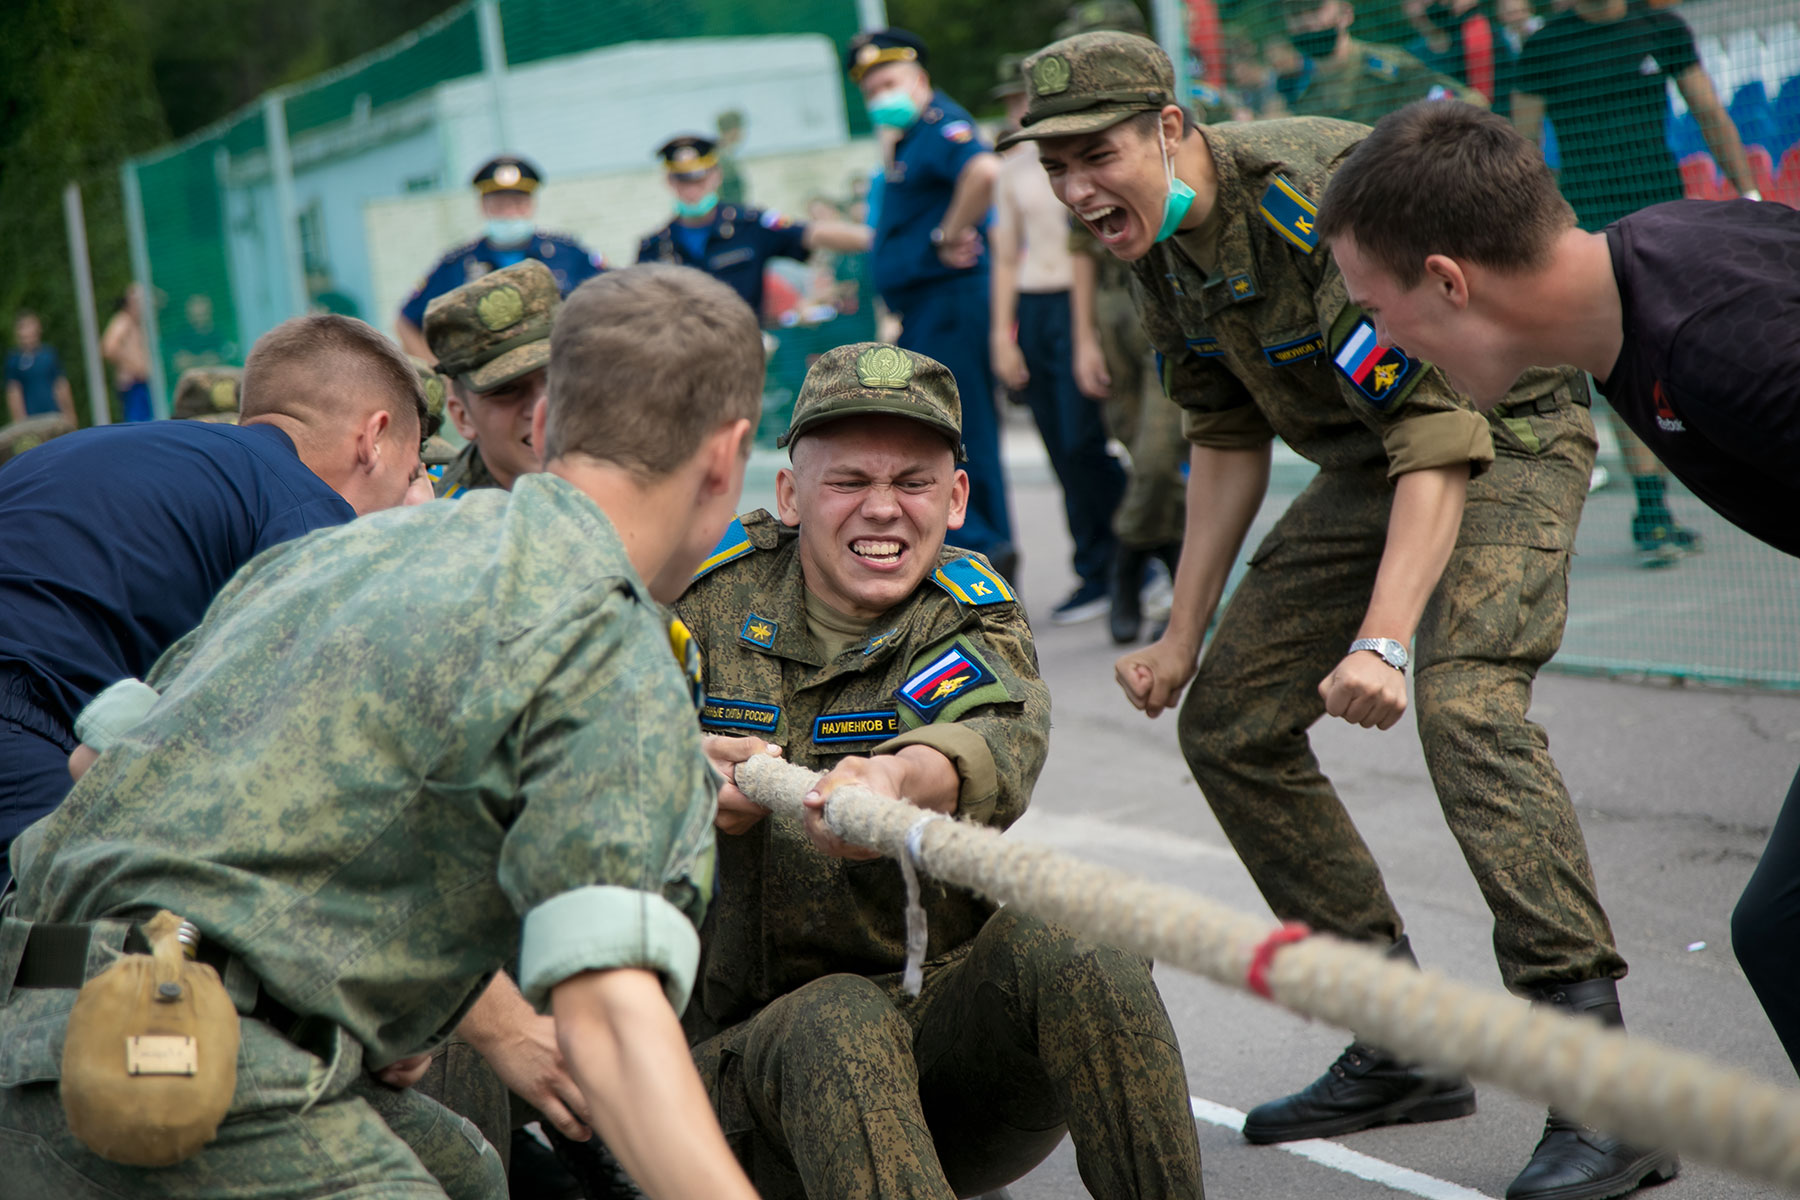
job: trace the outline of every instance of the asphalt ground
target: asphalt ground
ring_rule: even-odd
[[[1729,950],[1729,915],[1800,761],[1800,694],[1545,674],[1539,681],[1532,717],[1545,726],[1585,830],[1604,903],[1631,971],[1620,992],[1631,1031],[1792,1086],[1795,1076]],[[1061,628],[1048,621],[1049,609],[1073,586],[1060,502],[1028,424],[1009,423],[1006,446],[1023,560],[1020,582],[1055,710],[1050,756],[1029,810],[1010,835],[1183,887],[1262,916],[1269,912],[1213,819],[1177,750],[1173,714],[1151,722],[1128,706],[1112,681],[1113,648],[1101,621]],[[1349,1039],[1343,1031],[1301,1019],[1253,997],[1164,966],[1156,975],[1181,1042],[1196,1108],[1207,1190],[1213,1200],[1419,1195],[1451,1200],[1500,1196],[1530,1154],[1542,1127],[1542,1106],[1482,1085],[1476,1115],[1444,1123],[1386,1128],[1290,1148],[1249,1146],[1235,1129],[1233,1114],[1304,1085],[1327,1067]],[[1313,729],[1314,748],[1377,857],[1422,962],[1455,978],[1498,989],[1489,914],[1440,816],[1410,716],[1389,732],[1366,731],[1327,719]],[[1612,590],[1638,607],[1615,617],[1642,621],[1645,597],[1703,559],[1650,573],[1604,542],[1624,535],[1614,521],[1591,521],[1583,533],[1584,558],[1624,577]],[[1662,1200],[1732,1200],[1785,1194],[1708,1166],[1687,1163],[1680,1178],[1647,1194]],[[1088,1195],[1067,1141],[1042,1166],[1009,1189],[1014,1200],[1071,1200]],[[1282,465],[1248,545],[1273,521],[1304,477],[1303,467]],[[744,507],[764,503],[778,458],[758,454]],[[1580,608],[1576,620],[1606,623],[1608,613]],[[1792,605],[1780,635],[1800,638]]]

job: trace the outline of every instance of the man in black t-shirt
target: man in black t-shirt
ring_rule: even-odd
[[[1684,194],[1678,164],[1665,142],[1668,79],[1675,81],[1720,166],[1742,195],[1755,198],[1754,179],[1740,139],[1700,61],[1691,30],[1680,16],[1665,10],[1628,7],[1628,0],[1578,0],[1574,7],[1555,16],[1527,40],[1515,72],[1514,125],[1533,141],[1541,137],[1546,112],[1554,129],[1561,158],[1560,185],[1582,228],[1593,232],[1644,206],[1680,199]],[[1699,548],[1699,537],[1677,523],[1665,500],[1666,475],[1649,450],[1615,419],[1614,426],[1637,501],[1631,532],[1643,566],[1667,566]]]
[[[1596,234],[1580,230],[1533,147],[1492,115],[1460,104],[1412,105],[1384,119],[1338,171],[1320,206],[1316,231],[1331,244],[1352,298],[1375,320],[1378,336],[1437,364],[1483,408],[1496,405],[1520,370],[1539,364],[1574,364],[1599,379],[1618,412],[1695,495],[1747,532],[1791,555],[1800,554],[1800,212],[1774,203],[1678,201],[1645,209]],[[1792,1060],[1800,1061],[1800,833],[1800,779],[1797,775],[1763,856],[1733,915],[1733,948]]]

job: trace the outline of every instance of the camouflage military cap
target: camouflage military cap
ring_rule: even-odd
[[[173,416],[178,419],[202,419],[236,423],[240,406],[242,368],[222,366],[188,368],[179,378],[173,403]]]
[[[433,365],[418,357],[408,356],[419,378],[425,403],[420,415],[422,445],[434,437],[443,425],[447,391],[444,378]]]
[[[957,385],[949,369],[929,357],[882,343],[866,342],[837,347],[820,356],[807,373],[795,403],[789,429],[778,438],[777,445],[786,448],[806,432],[822,424],[854,416],[893,415],[920,421],[949,438],[959,462],[966,457],[961,444],[961,409]]]
[[[1113,30],[1143,35],[1147,33],[1148,28],[1143,12],[1133,0],[1079,0],[1069,6],[1065,19],[1056,26],[1053,35],[1056,39],[1064,39],[1082,33],[1100,30]]]
[[[1010,52],[999,59],[996,68],[996,83],[989,94],[994,100],[1018,95],[1025,91],[1025,84],[1021,68],[1025,55]]]
[[[1175,103],[1173,68],[1162,47],[1145,37],[1115,31],[1095,31],[1062,39],[1031,55],[1022,66],[1030,100],[1019,130],[998,141],[1001,150],[1021,141],[1086,134],[1104,130],[1142,112],[1158,110]]]
[[[528,259],[472,281],[432,300],[426,310],[423,330],[440,372],[475,394],[491,391],[545,367],[549,360],[551,323],[561,295],[548,266],[535,259]]]

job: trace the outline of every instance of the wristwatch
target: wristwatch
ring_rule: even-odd
[[[1410,662],[1409,654],[1404,644],[1396,640],[1385,638],[1362,638],[1352,642],[1349,648],[1350,653],[1367,650],[1375,653],[1390,666],[1404,674],[1407,670]]]

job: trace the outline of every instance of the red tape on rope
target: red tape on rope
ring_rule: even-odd
[[[1273,999],[1268,983],[1267,974],[1277,951],[1286,945],[1300,941],[1310,936],[1312,932],[1308,926],[1299,922],[1285,922],[1257,945],[1246,973],[1246,984],[1250,991],[1266,999]]]

